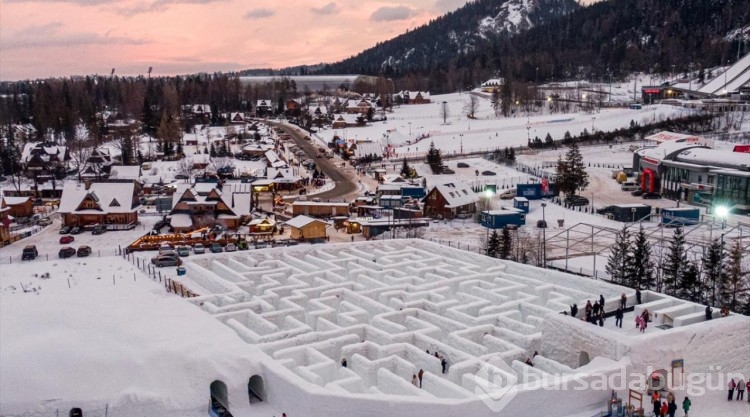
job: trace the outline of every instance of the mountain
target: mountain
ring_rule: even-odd
[[[510,35],[517,34],[578,9],[582,7],[574,0],[476,0],[427,24],[387,41],[378,44],[374,47],[338,63],[326,66],[321,72],[330,73],[352,73],[375,74],[383,73],[387,76],[395,76],[417,70],[423,70],[442,65],[452,60],[457,56],[471,53],[489,40],[501,35]]]
[[[511,0],[503,1],[478,0],[425,25],[335,64],[326,65],[321,73],[357,73],[393,77],[402,88],[413,89],[427,88],[436,92],[452,91],[474,85],[490,76],[497,75],[520,81],[542,81],[579,78],[600,79],[610,76],[617,78],[636,71],[660,73],[685,72],[690,68],[699,69],[725,64],[747,50],[746,33],[750,23],[750,0],[605,0],[583,7],[574,1],[558,0]]]

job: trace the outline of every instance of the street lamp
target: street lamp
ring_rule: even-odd
[[[459,134],[460,140],[460,154],[463,154],[463,138],[464,134],[462,133]]]
[[[595,121],[596,117],[594,116],[592,116],[592,133],[594,133],[595,129]]]
[[[722,229],[724,229],[726,225],[726,219],[729,212],[728,208],[725,206],[717,206],[715,210],[716,215],[720,218],[722,223],[721,224]]]
[[[546,230],[547,226],[546,219],[546,203],[542,202],[541,205],[543,212],[543,222],[544,226],[543,231],[543,267],[547,268],[546,267]]]
[[[411,136],[411,126],[412,122],[410,121],[408,122],[409,130],[409,136]]]

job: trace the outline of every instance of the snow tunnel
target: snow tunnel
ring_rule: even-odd
[[[649,380],[649,392],[657,391],[661,391],[667,389],[667,371],[663,369],[653,371]]]
[[[590,357],[587,351],[581,351],[579,355],[579,366],[584,366],[590,363]]]
[[[250,404],[261,402],[265,400],[264,382],[261,376],[257,375],[254,375],[250,377],[248,384],[248,392],[249,400]]]
[[[228,392],[226,384],[220,380],[215,380],[210,385],[210,409],[215,413],[211,415],[224,416],[230,416],[229,409]]]

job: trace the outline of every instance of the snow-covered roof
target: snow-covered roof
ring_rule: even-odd
[[[706,146],[694,143],[674,142],[665,142],[655,147],[642,148],[636,151],[636,154],[644,158],[651,158],[660,161],[664,160],[677,153],[687,149],[699,147],[706,148]]]
[[[25,204],[32,197],[3,197],[2,199],[4,200],[6,204],[10,206],[13,205]]]
[[[134,165],[130,166],[111,166],[109,178],[111,179],[126,180],[136,180],[140,177],[141,171],[141,167],[138,165]]]
[[[190,215],[177,213],[171,215],[170,226],[178,228],[188,228],[192,227],[193,223]]]
[[[698,148],[693,148],[682,151],[673,158],[677,161],[697,164],[702,165],[709,165],[719,167],[740,169],[743,165],[750,168],[750,153],[735,152],[728,150]]]
[[[701,137],[694,135],[689,135],[666,131],[662,131],[645,137],[644,140],[654,141],[659,143],[670,142],[700,142]]]
[[[378,156],[382,156],[383,152],[383,147],[379,143],[369,142],[365,142],[361,143],[357,143],[355,151],[355,158],[362,158],[371,155]]]
[[[91,184],[88,191],[83,184],[68,182],[63,187],[62,195],[58,212],[63,213],[74,213],[87,211],[85,210],[76,210],[87,195],[91,195],[97,202],[99,210],[95,211],[100,214],[117,213],[129,213],[136,210],[137,203],[134,208],[134,196],[135,184],[131,182],[123,183],[101,183],[95,182]]]
[[[436,185],[434,188],[446,199],[446,208],[456,208],[475,203],[479,201],[479,196],[473,191],[469,185],[455,181],[450,183]]]
[[[300,215],[293,218],[285,222],[285,223],[291,227],[298,228],[302,228],[312,223],[319,222],[328,225],[326,222],[319,219],[309,217],[304,215]]]
[[[344,207],[348,207],[350,203],[342,202],[326,202],[304,201],[295,201],[291,204],[294,206],[327,206]]]

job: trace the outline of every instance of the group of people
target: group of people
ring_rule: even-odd
[[[605,310],[605,300],[602,294],[599,299],[592,304],[588,299],[585,308],[585,321],[593,324],[597,324],[602,328],[607,314]],[[622,324],[627,303],[628,298],[625,293],[621,293],[620,304],[614,314],[615,320],[615,327],[622,328]],[[645,332],[646,327],[650,317],[648,311],[644,309],[644,311],[641,315],[636,317],[636,327],[641,329],[641,332]],[[577,317],[579,310],[577,304],[573,304],[570,308],[570,316]],[[636,289],[636,304],[641,304],[641,293],[639,289]],[[568,314],[566,311],[562,314]]]
[[[744,398],[745,390],[750,391],[750,379],[746,382],[741,378],[736,383],[733,377],[728,383],[728,401],[732,401],[734,397],[734,392],[736,389],[737,393],[736,400],[741,402]],[[750,404],[750,394],[747,400]]]
[[[655,417],[674,417],[678,407],[675,401],[675,396],[671,392],[667,394],[666,398],[663,398],[659,392],[655,391],[652,395],[652,399],[654,414]],[[682,407],[686,417],[688,416],[689,410],[692,404],[690,399],[686,396],[682,403]]]
[[[422,382],[423,380],[424,370],[420,368],[417,374],[413,374],[412,379],[412,383],[415,387],[422,388]],[[443,374],[447,373],[447,365],[448,365],[447,361],[443,355],[439,355],[438,351],[434,351],[434,357],[440,360],[442,371]],[[429,356],[430,351],[426,349],[426,352]]]

